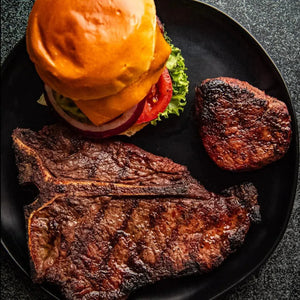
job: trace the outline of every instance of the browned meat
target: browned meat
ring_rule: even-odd
[[[204,80],[200,85],[196,87],[196,111],[200,126],[200,132],[205,148],[209,155],[218,166],[224,169],[238,171],[257,169],[262,167],[281,158],[285,154],[289,147],[291,135],[290,117],[286,105],[282,102],[274,98],[267,95],[262,91],[245,82],[230,78],[222,77]]]
[[[15,129],[12,136],[16,155],[16,159],[19,170],[19,180],[21,184],[33,182],[43,194],[47,194],[50,200],[56,193],[72,192],[76,195],[106,195],[136,195],[147,196],[152,195],[181,196],[193,196],[204,195],[208,192],[193,179],[186,167],[175,163],[169,159],[153,155],[133,145],[115,141],[92,142],[73,134],[73,132],[64,127],[54,125],[44,127],[39,133],[26,129]]]
[[[253,186],[243,186],[231,191],[231,196],[225,197],[213,195],[207,200],[168,198],[148,198],[130,197],[122,199],[106,197],[73,197],[69,195],[62,195],[54,198],[41,208],[31,214],[29,221],[29,239],[30,251],[34,266],[36,281],[45,280],[59,284],[68,299],[117,299],[126,296],[135,289],[141,286],[168,276],[182,275],[197,272],[206,272],[217,266],[242,243],[250,224],[249,212],[256,206],[256,192]]]
[[[33,278],[39,282],[46,280],[60,286],[67,299],[114,299],[125,298],[134,290],[143,285],[170,276],[180,276],[197,272],[206,272],[217,266],[242,243],[249,228],[251,220],[259,220],[256,189],[251,183],[229,189],[220,195],[209,192],[192,178],[186,168],[166,159],[146,152],[132,145],[119,142],[111,142],[95,143],[73,136],[66,130],[56,126],[46,127],[38,133],[22,129],[14,130],[13,137],[21,183],[32,182],[38,186],[40,193],[37,200],[27,208],[28,230],[28,242],[33,269]],[[87,170],[94,166],[92,176]],[[142,174],[139,181],[138,174]]]

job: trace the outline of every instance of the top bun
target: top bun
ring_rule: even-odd
[[[127,86],[138,80],[141,75],[149,69],[154,54],[155,44],[156,14],[154,0],[148,0],[58,0],[36,0],[29,18],[26,36],[27,48],[30,58],[34,62],[36,69],[42,80],[54,90],[63,95],[75,100],[88,100],[101,98],[118,93]]]

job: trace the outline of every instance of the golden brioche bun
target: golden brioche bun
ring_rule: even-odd
[[[30,58],[34,62],[36,69],[42,80],[54,90],[63,95],[72,99],[88,100],[105,97],[116,94],[129,85],[138,80],[139,77],[149,69],[154,54],[155,44],[156,14],[154,0],[67,0],[36,0],[29,18],[26,36],[27,48]]]
[[[141,75],[138,81],[134,82],[126,87],[117,94],[94,100],[79,100],[74,101],[77,106],[90,120],[94,124],[98,126],[115,118],[141,101],[148,93],[152,85],[156,84],[163,71],[166,62],[171,52],[171,47],[165,40],[158,26],[156,27],[156,37],[155,50],[149,70]]]

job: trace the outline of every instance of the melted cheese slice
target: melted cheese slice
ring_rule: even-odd
[[[151,86],[157,82],[165,66],[165,64],[171,52],[171,49],[169,45],[165,40],[158,26],[156,28],[156,42],[154,56],[148,71],[143,74],[140,79],[125,88],[120,92],[111,96],[93,100],[74,100],[75,103],[79,108],[89,119],[92,123],[98,126],[111,120],[117,117],[127,110],[134,106],[144,98],[150,90]]]

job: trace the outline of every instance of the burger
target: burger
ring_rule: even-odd
[[[44,84],[44,97],[49,105],[69,124],[78,130],[92,137],[103,138],[120,134],[132,135],[148,124],[154,125],[171,114],[179,115],[186,103],[185,97],[188,90],[188,83],[184,61],[180,50],[172,44],[156,15],[155,4],[153,0],[63,0],[36,0],[28,20],[26,35],[27,52]]]

